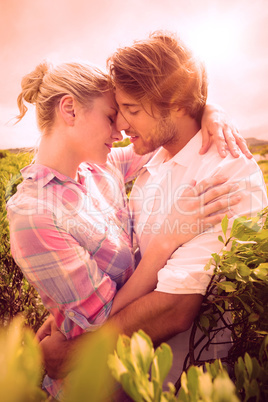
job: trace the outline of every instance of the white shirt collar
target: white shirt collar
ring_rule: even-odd
[[[164,163],[166,152],[162,146],[154,156],[145,166],[150,174],[154,175],[158,174],[160,170],[162,165],[166,165],[164,166],[167,167],[174,163],[183,166],[188,167],[192,162],[191,154],[196,152],[196,150],[201,148],[202,142],[202,135],[200,130],[184,147],[184,148],[179,151],[173,158]]]

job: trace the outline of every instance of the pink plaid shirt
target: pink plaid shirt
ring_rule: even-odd
[[[101,166],[86,163],[79,165],[78,182],[44,165],[33,164],[21,170],[24,180],[18,187],[17,193],[9,200],[7,207],[10,226],[11,249],[13,257],[29,281],[39,292],[45,306],[55,317],[58,326],[68,339],[85,332],[93,330],[103,324],[108,317],[116,290],[120,288],[133,272],[134,268],[131,240],[131,231],[127,201],[123,182],[133,179],[137,175],[148,158],[135,155],[131,146],[124,148],[114,148],[109,156],[108,162]]]
[[[86,331],[93,331],[105,322],[109,315],[115,293],[133,273],[134,267],[131,239],[131,227],[124,183],[133,179],[141,170],[143,165],[149,160],[150,156],[136,156],[131,146],[124,148],[113,148],[105,165],[100,166],[84,163],[79,166],[78,182],[44,165],[33,164],[21,170],[24,180],[18,187],[17,193],[9,201],[7,207],[10,226],[10,238],[12,255],[28,280],[38,291],[46,308],[54,315],[57,325],[67,338],[72,338]],[[55,398],[60,388],[57,381],[46,387]]]

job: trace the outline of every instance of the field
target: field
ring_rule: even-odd
[[[15,191],[17,186],[22,181],[21,177],[20,170],[31,162],[34,154],[28,153],[11,153],[7,151],[0,151],[0,202],[1,206],[0,213],[0,225],[1,229],[0,234],[0,286],[1,290],[0,301],[0,325],[6,326],[14,316],[19,313],[23,313],[26,325],[28,325],[35,331],[39,328],[47,314],[37,293],[29,284],[23,276],[19,267],[17,266],[10,253],[9,236],[9,231],[6,210],[5,206],[6,202]]]

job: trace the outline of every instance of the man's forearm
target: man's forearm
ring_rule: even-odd
[[[110,318],[102,328],[111,329],[118,334],[123,333],[129,336],[140,329],[144,330],[151,338],[156,346],[162,342],[167,340],[176,334],[187,330],[191,325],[199,310],[203,298],[200,294],[192,295],[177,295],[159,292],[154,291],[135,301],[119,312]],[[50,337],[45,338],[40,344],[43,351],[45,368],[49,376],[56,379],[65,377],[67,373],[75,367],[75,358],[84,342],[90,341],[91,333],[86,333],[68,341],[59,331]]]
[[[110,318],[105,325],[117,328],[118,332],[131,336],[136,331],[140,329],[144,330],[151,338],[155,345],[167,340],[178,333],[183,332],[189,329],[200,308],[202,302],[203,296],[199,294],[189,294],[181,295],[158,292],[154,291],[138,299]]]

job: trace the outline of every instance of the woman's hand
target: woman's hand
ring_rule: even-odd
[[[228,147],[232,156],[237,157],[239,156],[240,150],[250,159],[252,156],[247,146],[245,139],[239,134],[238,130],[232,122],[228,118],[224,110],[217,105],[206,105],[202,118],[201,124],[202,140],[202,146],[200,150],[200,154],[206,153],[210,146],[213,140],[217,147],[220,156],[224,158],[227,154],[226,151],[226,147]]]
[[[189,241],[197,235],[205,231],[210,229],[221,221],[226,214],[230,218],[232,214],[231,206],[238,204],[241,199],[241,195],[234,193],[238,190],[239,185],[235,183],[226,183],[227,178],[220,175],[203,180],[198,184],[193,183],[186,188],[178,197],[170,208],[162,224],[159,233],[159,240],[163,246],[165,243],[169,249],[173,251],[184,243]],[[157,234],[152,241],[155,242],[158,236]]]

